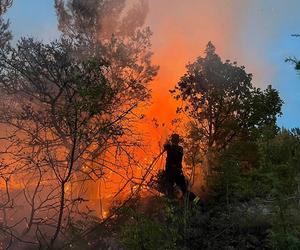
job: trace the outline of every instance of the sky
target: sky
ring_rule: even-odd
[[[229,59],[245,66],[248,73],[254,74],[254,85],[263,88],[270,84],[279,91],[284,102],[283,111],[283,116],[278,118],[278,125],[288,128],[300,127],[300,77],[291,65],[284,61],[286,57],[293,56],[300,57],[300,38],[291,37],[291,34],[300,33],[300,0],[162,0],[149,0],[149,11],[146,22],[153,32],[152,42],[154,55],[153,62],[160,65],[160,71],[156,79],[151,86],[153,90],[153,104],[150,110],[150,116],[158,115],[161,122],[169,123],[175,115],[175,106],[174,101],[168,92],[185,72],[185,66],[188,62],[192,62],[199,56],[203,55],[203,51],[208,41],[212,41],[215,45],[218,53],[224,60]],[[6,15],[10,20],[14,41],[23,36],[32,36],[40,40],[48,42],[58,37],[57,20],[52,0],[15,0],[13,5]],[[162,102],[166,108],[161,112]]]

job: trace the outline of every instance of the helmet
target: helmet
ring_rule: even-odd
[[[171,135],[171,142],[177,144],[178,144],[180,140],[180,136],[177,134],[175,133]]]

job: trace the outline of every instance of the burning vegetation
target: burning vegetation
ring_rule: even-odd
[[[58,17],[59,39],[47,43],[24,37],[14,44],[4,14],[13,2],[0,0],[0,237],[0,249],[283,249],[300,247],[299,228],[299,172],[300,143],[299,128],[291,131],[278,128],[276,122],[283,104],[277,90],[270,86],[263,90],[252,85],[252,75],[235,62],[222,61],[211,41],[207,44],[204,54],[186,66],[186,71],[170,91],[176,102],[177,115],[172,122],[172,139],[163,146],[170,128],[147,113],[151,104],[151,84],[158,74],[159,66],[152,63],[151,32],[145,23],[149,7],[147,1],[105,0],[55,0],[54,4]],[[158,131],[164,133],[157,148],[154,136]],[[165,151],[167,156],[165,169]]]

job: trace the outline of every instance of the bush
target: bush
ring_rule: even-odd
[[[163,250],[172,249],[176,249],[176,233],[167,227],[167,225],[157,222],[143,215],[139,214],[135,214],[133,210],[133,215],[128,223],[123,226],[121,230],[120,239],[121,243],[125,249],[134,250],[141,250],[139,249],[150,250],[159,249]]]
[[[189,220],[189,229],[186,236],[187,249],[205,249],[209,250],[220,249],[270,249],[268,236],[269,236],[270,223],[266,216],[262,214],[252,214],[238,207],[230,207],[231,212],[229,214],[223,206],[216,207],[215,207],[204,213],[197,211]]]

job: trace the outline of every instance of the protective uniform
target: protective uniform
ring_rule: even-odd
[[[185,194],[187,190],[187,186],[185,178],[183,174],[182,167],[183,149],[181,146],[177,145],[165,144],[163,149],[167,152],[166,165],[166,175],[168,182],[169,187],[168,188],[168,193],[170,196],[173,192],[173,186],[174,184],[178,185],[183,193],[184,194]]]

